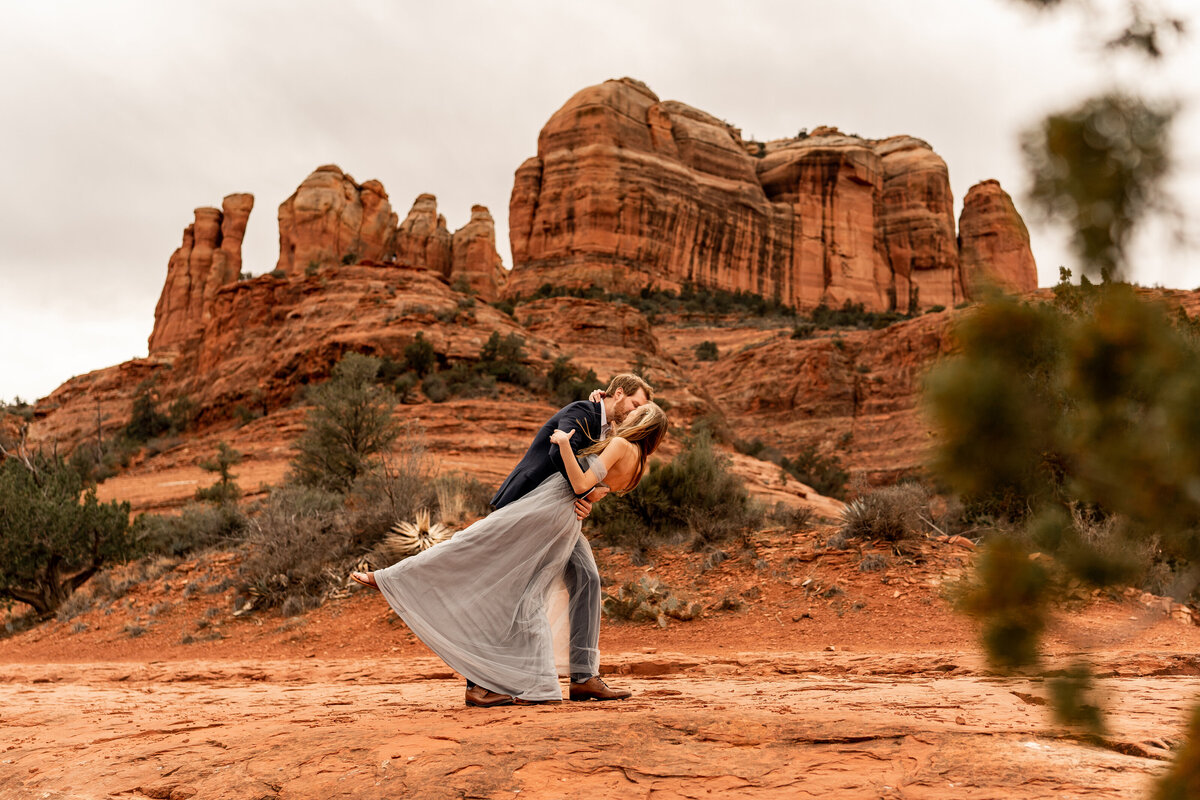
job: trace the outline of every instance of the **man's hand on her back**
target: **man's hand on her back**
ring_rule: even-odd
[[[596,389],[589,395],[588,400],[594,403],[599,402],[605,398],[606,394],[604,390],[600,389]]]
[[[575,508],[577,519],[582,520],[589,516],[592,508],[592,502],[585,499],[577,499],[575,502]]]

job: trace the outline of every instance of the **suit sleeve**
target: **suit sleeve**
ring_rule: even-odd
[[[577,401],[568,405],[555,415],[554,429],[566,432],[575,429],[575,434],[571,440],[572,449],[576,452],[587,447],[599,439],[599,420],[592,404],[586,401]],[[549,455],[557,471],[569,480],[558,446],[548,442],[550,451]],[[589,492],[585,492],[577,497],[584,496]]]

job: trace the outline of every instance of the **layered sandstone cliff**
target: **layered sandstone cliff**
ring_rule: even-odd
[[[218,289],[238,280],[241,270],[241,246],[254,200],[251,194],[232,194],[224,198],[221,209],[202,207],[195,210],[195,221],[184,230],[182,245],[170,256],[165,282],[155,312],[155,325],[149,340],[150,353],[181,348],[199,335],[205,320],[205,310]]]
[[[755,292],[804,308],[850,300],[874,309],[908,310],[909,304],[950,306],[968,298],[975,274],[990,267],[972,253],[965,264],[957,241],[948,171],[944,162],[925,141],[905,136],[873,141],[824,127],[797,138],[763,143],[744,141],[736,128],[702,111],[674,101],[662,101],[641,82],[626,78],[581,90],[550,118],[539,135],[538,154],[517,168],[510,204],[509,222],[514,262],[507,293],[523,294],[546,282],[634,290],[650,285],[669,287],[689,282],[708,287]],[[1024,225],[1014,216],[992,215],[981,219],[983,234],[1017,242]],[[1037,284],[1031,256],[1007,257],[1016,285]]]

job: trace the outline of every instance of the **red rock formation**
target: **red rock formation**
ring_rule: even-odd
[[[306,178],[293,195],[280,205],[278,213],[280,241],[280,254],[276,268],[290,274],[302,274],[307,268],[342,263],[385,260],[391,251],[398,218],[392,210],[383,186],[373,179],[360,185],[334,164],[320,167]]]
[[[436,197],[431,194],[421,194],[416,199],[406,218],[399,226],[395,234],[394,247],[397,262],[402,265],[426,267],[448,277],[452,266],[452,237],[447,228],[444,216],[438,214]]]
[[[830,128],[820,128],[804,139],[767,144],[765,156],[757,163],[757,176],[770,202],[783,205],[787,212],[778,220],[779,238],[791,246],[783,249],[774,270],[784,284],[790,277],[794,292],[776,291],[787,303],[810,308],[822,302],[839,306],[845,301],[861,302],[870,308],[889,308],[890,275],[876,242],[875,216],[884,181],[881,158],[867,142]]]
[[[474,292],[488,302],[498,299],[506,277],[502,259],[496,249],[494,222],[487,208],[481,205],[474,205],[471,210],[471,217],[468,223],[454,233],[452,239],[452,264],[449,276],[454,286],[463,281]]]
[[[155,312],[155,326],[148,341],[151,354],[166,350],[177,349],[198,335],[203,324],[205,306],[219,288],[237,280],[241,270],[241,246],[254,198],[249,194],[232,194],[223,199],[222,210],[209,207],[195,209],[195,222],[184,230],[182,245],[172,255],[168,263],[167,276]]]
[[[884,180],[878,227],[885,261],[889,264],[895,277],[896,307],[907,312],[910,300],[915,299],[919,306],[939,305],[951,307],[964,300],[953,212],[953,198],[946,164],[924,141],[901,135],[876,144],[875,150],[883,157]]]
[[[1036,266],[1030,247],[1029,234],[1010,197],[995,180],[987,180],[973,186],[967,193],[959,222],[962,270],[968,294],[976,297],[984,285],[992,285],[1009,292],[1027,292],[1036,289]]]
[[[675,101],[662,101],[642,83],[626,78],[581,90],[550,118],[540,133],[537,156],[522,163],[515,176],[509,219],[514,264],[506,293],[525,294],[543,283],[602,286],[626,291],[652,285],[669,288],[685,281],[728,290],[747,290],[805,308],[850,300],[874,309],[907,309],[914,288],[920,305],[953,305],[964,298],[946,165],[924,142],[908,136],[872,141],[823,127],[806,136],[763,144],[744,142],[736,128],[708,114]]]

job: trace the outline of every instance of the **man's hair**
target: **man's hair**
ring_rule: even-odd
[[[653,400],[653,390],[645,380],[636,374],[628,373],[622,373],[613,377],[606,391],[606,395],[611,397],[617,389],[621,389],[628,397],[636,393],[639,389],[644,391],[648,402]]]

